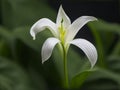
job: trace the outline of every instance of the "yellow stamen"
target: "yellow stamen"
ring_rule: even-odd
[[[63,18],[61,21],[61,26],[57,29],[59,29],[59,33],[60,33],[59,37],[63,45],[64,43],[65,40],[64,40],[66,32],[63,26]]]

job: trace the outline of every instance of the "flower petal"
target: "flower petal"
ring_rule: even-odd
[[[66,29],[71,23],[70,19],[69,18],[64,11],[62,7],[63,6],[60,6],[57,17],[56,22],[57,26],[59,27],[61,24],[62,19],[63,20],[63,24]]]
[[[39,20],[31,27],[30,32],[30,33],[34,40],[35,40],[35,37],[37,33],[42,31],[46,28],[47,28],[54,34],[52,35],[56,35],[56,27],[55,23],[50,20],[46,18],[43,18]]]
[[[50,58],[50,57],[52,53],[53,49],[58,42],[61,42],[56,38],[51,37],[53,38],[48,38],[45,42],[42,47],[42,53],[41,51],[42,57],[42,63],[43,63]]]
[[[73,39],[78,32],[84,25],[90,21],[93,21],[98,19],[92,16],[82,16],[80,17],[74,21],[71,25],[68,30],[69,30],[67,33],[66,39],[68,40],[66,41],[69,41]]]
[[[97,60],[97,51],[93,44],[88,41],[84,39],[74,39],[74,40],[70,42],[72,44],[80,48],[87,56],[91,64],[91,68],[94,66]]]

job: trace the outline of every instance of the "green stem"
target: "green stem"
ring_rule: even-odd
[[[63,47],[63,53],[64,51],[63,55],[64,53],[63,58],[64,62],[63,60],[64,66],[64,76],[65,80],[64,84],[65,88],[69,88],[69,82],[68,77],[68,73],[67,60],[67,52],[64,46]]]

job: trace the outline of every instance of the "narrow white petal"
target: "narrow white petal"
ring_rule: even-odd
[[[39,20],[31,27],[30,32],[30,33],[34,40],[37,33],[42,31],[46,28],[48,28],[55,36],[56,32],[56,27],[55,23],[50,20],[46,18],[43,18]]]
[[[48,38],[44,43],[42,47],[42,53],[41,51],[42,59],[42,63],[43,63],[49,59],[52,53],[53,49],[58,42],[61,42],[56,38]]]
[[[68,29],[69,31],[67,33],[67,37],[66,35],[67,41],[68,41],[72,40],[78,32],[84,25],[90,21],[98,20],[94,17],[92,16],[82,16],[80,17],[74,21]]]
[[[56,22],[57,25],[60,26],[62,19],[63,21],[64,27],[67,28],[71,23],[70,19],[69,18],[65,12],[64,11],[62,7],[63,6],[60,6],[57,17]]]
[[[97,51],[93,44],[88,41],[84,39],[74,39],[74,40],[70,42],[72,44],[80,48],[87,56],[91,64],[91,68],[94,66],[97,60]]]

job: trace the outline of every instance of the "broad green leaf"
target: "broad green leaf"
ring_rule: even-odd
[[[120,73],[120,42],[118,41],[112,50],[111,54],[107,57],[108,61],[108,64],[109,68],[115,72]]]
[[[42,76],[43,72],[42,73],[38,71],[38,70],[33,67],[33,65],[32,65],[30,66],[29,66],[27,70],[28,70],[28,74],[30,78],[31,82],[31,86],[33,87],[33,90],[48,90],[48,87],[47,84],[49,82],[44,80],[45,76],[44,77]],[[39,68],[39,70],[40,70],[40,69]]]
[[[78,76],[85,71],[90,69],[90,63],[88,59],[86,58],[84,57],[86,57],[80,49],[77,50],[76,48],[74,51],[73,47],[70,47],[68,54],[68,68],[69,72],[68,70],[69,73],[70,81],[77,76]]]
[[[98,32],[101,39],[102,39],[101,42],[102,43],[104,44],[104,48],[105,54],[109,52],[113,44],[113,42],[114,44],[116,40],[117,42],[116,38],[117,39],[120,32],[119,33],[120,29],[119,30],[120,26],[120,25],[116,23],[115,25],[115,23],[111,23],[103,21],[104,20],[98,20],[100,21],[90,23],[88,24],[91,29],[91,31],[92,31],[94,36],[95,36],[94,33],[97,32]],[[95,42],[98,42],[99,41],[100,43],[100,39]],[[94,32],[93,30],[94,28]],[[96,37],[95,39],[97,39]]]
[[[0,57],[0,90],[33,90],[31,84],[30,86],[30,81],[24,70],[21,69],[17,64],[13,63],[9,60],[2,57]]]
[[[88,25],[90,29],[91,30],[95,40],[97,50],[98,54],[98,56],[101,56],[99,57],[98,58],[98,65],[102,67],[105,67],[105,60],[104,62],[105,58],[105,53],[103,45],[103,42],[101,38],[100,34],[97,29],[93,23],[92,21],[92,23],[89,23]],[[98,23],[96,22],[94,22],[94,23]]]
[[[120,77],[119,77],[119,74],[116,73],[111,71],[111,70],[108,70],[109,69],[97,68],[97,71],[95,73],[93,73],[93,76],[91,75],[93,78],[92,79],[97,77],[101,77],[102,76],[102,78],[109,78],[113,80],[120,84]],[[98,73],[101,73],[101,74],[98,74]],[[98,75],[97,74],[98,74]]]
[[[99,22],[95,22],[89,23],[89,26],[92,32],[94,37],[95,37],[95,41],[97,46],[97,49],[99,54],[98,57],[99,55],[99,60],[97,61],[102,61],[103,65],[105,62],[105,66],[104,69],[99,68],[95,73],[90,76],[92,77],[89,77],[88,81],[83,85],[82,89],[101,90],[118,90],[120,89],[119,85],[120,87],[120,77],[119,79],[120,71],[119,73],[120,68],[119,63],[120,65],[119,48],[119,41],[120,29],[120,25],[116,23],[112,23],[106,22],[102,20],[97,21]],[[103,53],[103,58],[100,57],[102,57],[101,53],[102,55]],[[98,88],[99,86],[99,89]]]
[[[120,39],[116,44],[112,52],[113,55],[118,55],[119,57],[120,53]]]
[[[12,34],[12,32],[10,32],[7,28],[0,26],[0,37],[5,39],[7,41],[5,42],[11,43],[13,41],[14,37]]]
[[[120,79],[119,74],[114,72],[107,69],[97,68],[97,70],[93,73],[92,73],[86,82],[82,87],[82,89],[92,89],[95,90],[93,89],[98,90],[119,90],[120,89],[119,85],[120,87]]]
[[[118,40],[115,39],[120,38],[116,35],[118,34],[119,36],[120,32],[120,25],[116,23],[112,23],[106,22],[102,20],[98,20],[97,22],[93,22],[88,24],[88,25],[90,28],[92,32],[95,39],[95,42],[97,46],[98,54],[99,58],[98,60],[98,64],[103,67],[108,66],[104,64],[106,63],[105,60],[107,58],[106,56],[110,54],[112,51],[110,50],[114,50],[111,48],[115,46],[112,45],[116,45],[115,44]]]
[[[71,88],[76,88],[76,89],[81,87],[85,81],[88,77],[88,76],[90,73],[90,71],[85,71],[81,72],[81,73],[77,75],[73,78],[72,79],[70,85],[71,83]]]
[[[28,51],[28,48],[23,47],[19,46],[22,44],[17,42],[20,42],[18,41],[24,42],[29,46],[31,46],[31,48],[36,48],[36,46],[39,44],[34,43],[34,42],[30,36],[29,35],[29,31],[27,32],[25,31],[29,29],[25,29],[28,27],[23,28],[19,28],[14,31],[11,32],[5,28],[1,27],[0,28],[0,38],[1,36],[0,45],[0,55],[4,56],[8,58],[9,58],[13,59],[11,61],[16,61],[16,59],[18,63],[21,64],[22,68],[26,63],[28,64],[32,64],[30,63],[32,58],[36,59],[38,56],[33,52],[32,51],[28,53],[29,52],[25,52]],[[1,83],[3,79],[5,81],[5,82],[5,85],[0,86],[0,90],[42,90],[40,89],[45,90],[45,86],[46,87],[44,82],[40,75],[41,74],[35,74],[35,70],[30,70],[29,71],[29,77],[32,78],[31,80],[27,79],[29,83],[30,84],[34,84],[31,86],[32,85],[28,85],[28,86],[23,83],[21,86],[21,84],[17,84],[20,86],[18,88],[17,85],[14,86],[12,85],[11,84],[12,83],[14,84],[13,80],[10,77],[10,81],[8,77],[3,77],[4,75],[1,76],[1,81],[0,79]],[[5,68],[8,67],[8,69],[10,69],[10,67],[13,69],[17,70],[15,71],[13,72],[9,70],[6,71],[5,73],[7,73],[11,72],[10,74],[15,72],[18,71],[18,74],[19,75],[19,70],[17,69],[17,65],[15,68],[14,64],[11,64],[10,60],[8,60],[8,61]],[[8,81],[6,81],[5,80],[7,80],[7,78],[8,78],[9,81],[10,85],[8,85],[7,84]],[[18,78],[18,80],[20,76],[15,75],[17,76],[14,78],[17,80],[16,78]],[[35,49],[36,51],[41,50],[39,48]],[[31,44],[29,41],[29,40],[33,41]],[[32,67],[31,69],[35,66],[32,65],[31,67]],[[40,59],[38,64],[40,65]],[[39,83],[41,85],[39,85],[35,83]],[[32,61],[36,62],[37,61],[33,60]],[[0,66],[1,66],[2,62],[1,61]],[[7,65],[9,65],[9,61],[10,62],[10,66]],[[27,53],[25,56],[24,53]],[[36,63],[36,67],[38,66]],[[36,81],[35,79],[34,77],[36,77]],[[22,76],[21,74],[22,79],[23,78],[24,79]],[[31,45],[32,43],[33,45],[33,46]],[[6,59],[5,63],[7,61]],[[26,65],[25,68],[27,67]],[[39,43],[41,43],[40,41]],[[23,44],[22,46],[24,46]],[[34,75],[33,73],[34,71]],[[28,78],[27,76],[26,78]],[[14,82],[16,83],[16,81]],[[24,80],[23,82],[25,82]],[[35,44],[35,47],[34,46]],[[26,49],[23,49],[24,48]],[[33,56],[34,55],[36,56]],[[1,57],[0,59],[1,60]],[[20,72],[22,74],[21,72],[23,71]],[[4,82],[3,83],[4,85]],[[5,86],[6,85],[8,86]],[[13,89],[14,88],[16,89]]]
[[[106,32],[110,32],[115,33],[120,35],[120,25],[116,23],[111,23],[103,20],[99,20],[96,22],[89,23],[92,25],[99,31]]]
[[[118,35],[120,35],[120,25],[116,23],[112,23],[101,20],[96,21],[98,22],[93,22],[88,24],[88,25],[90,28],[95,38],[97,45],[100,49],[99,52],[101,49],[104,54],[105,54],[109,52],[112,46],[116,41],[117,43],[117,38],[119,38]],[[100,44],[104,44],[104,48],[102,45]],[[97,34],[98,32],[99,34],[100,35]]]
[[[55,11],[49,6],[45,0],[2,0],[1,2],[2,18],[3,25],[9,28],[13,28],[27,25],[31,25],[41,18],[46,17],[53,19],[54,19],[55,15]]]
[[[7,57],[11,57],[12,55],[10,47],[9,47],[7,42],[6,44],[6,41],[2,39],[0,41],[0,56]]]
[[[48,60],[51,62],[46,62],[43,64],[42,65],[41,56],[41,49],[44,42],[47,38],[48,37],[52,36],[50,32],[47,30],[42,32],[38,34],[36,40],[33,40],[33,39],[30,34],[30,27],[19,27],[21,28],[16,28],[13,32],[15,37],[18,42],[20,41],[19,45],[21,44],[25,44],[25,46],[23,45],[20,49],[18,46],[19,50],[17,51],[20,55],[19,57],[20,61],[22,58],[22,63],[29,65],[27,68],[29,68],[29,72],[35,83],[34,84],[36,85],[36,89],[38,87],[39,89],[40,78],[39,78],[42,74],[44,77],[42,78],[46,78],[48,84],[51,84],[51,86],[55,84],[55,86],[60,85],[56,82],[59,82],[59,75],[57,73],[56,68],[55,68],[53,63],[51,61],[53,60]],[[23,53],[28,53],[26,54]],[[25,65],[24,67],[26,67]]]
[[[18,27],[20,28],[16,28],[13,32],[16,38],[17,39],[21,40],[21,41],[31,48],[39,52],[41,51],[42,44],[43,44],[45,40],[48,36],[52,36],[50,32],[47,30],[44,31],[38,34],[36,40],[33,40],[32,36],[30,34],[30,27]]]
[[[109,60],[108,65],[109,69],[115,72],[120,74],[120,55],[110,55],[108,58],[108,62]]]
[[[15,39],[15,38],[12,32],[10,32],[7,28],[0,26],[0,51],[2,56],[4,56],[9,57],[7,56],[12,57],[16,56],[15,55],[14,48],[15,41],[14,43]]]

